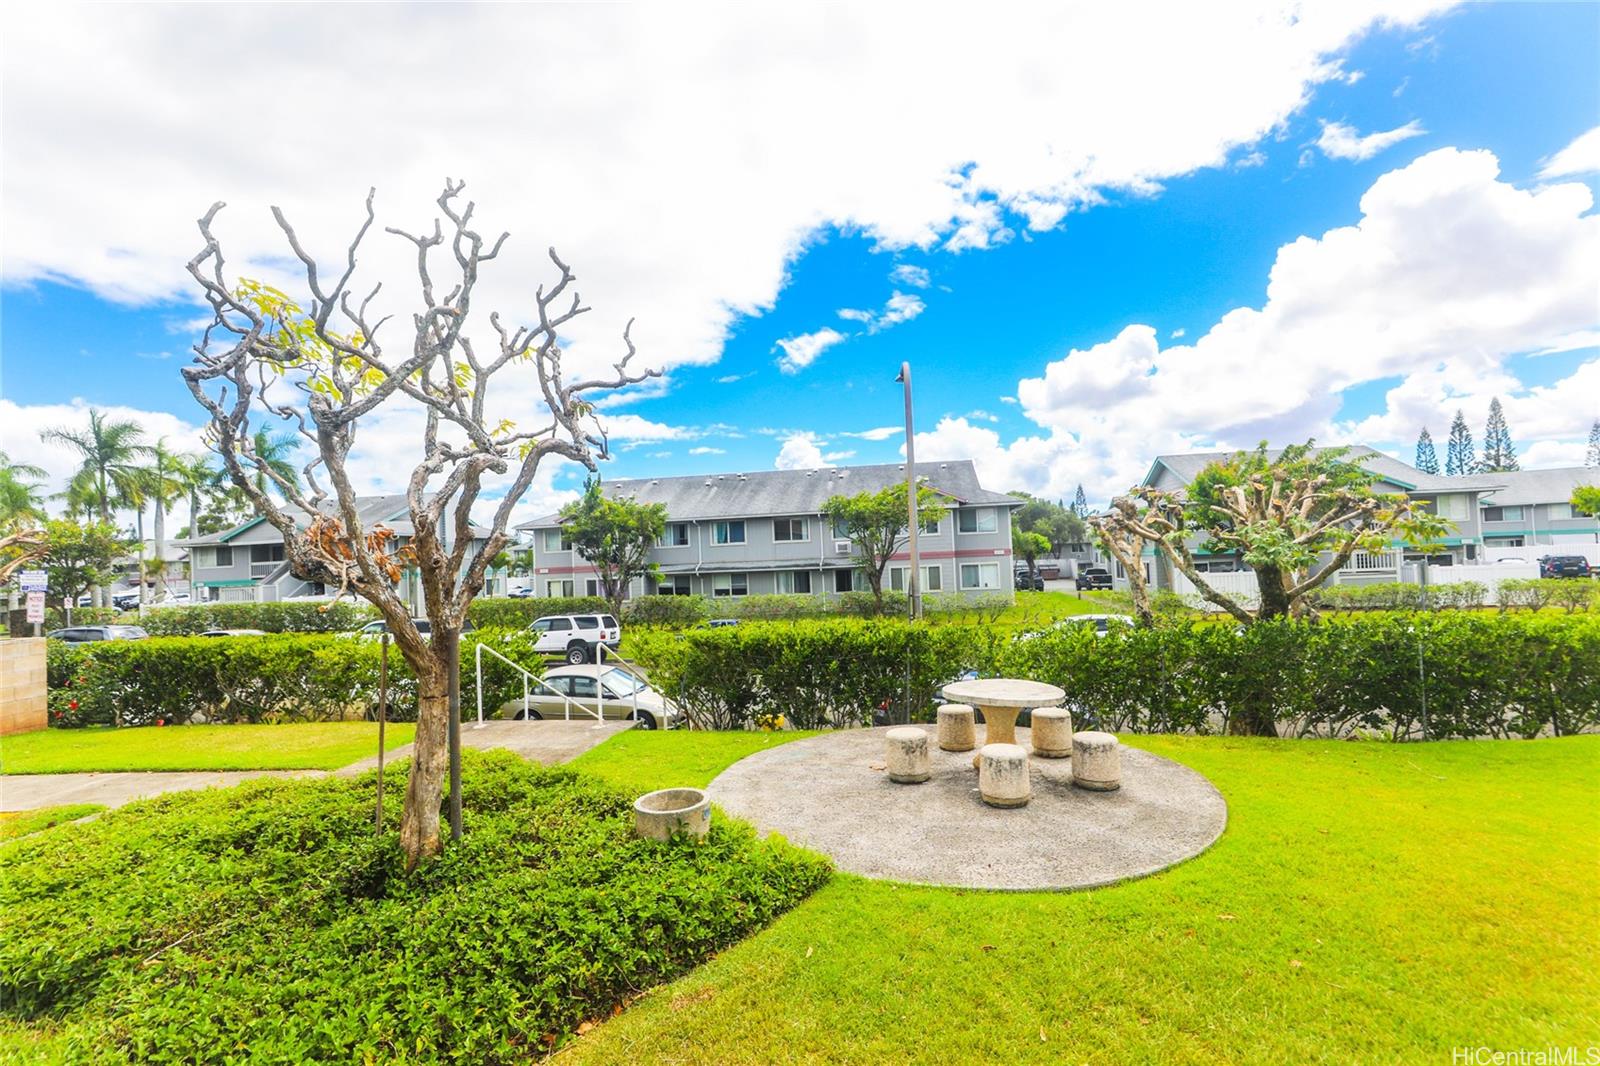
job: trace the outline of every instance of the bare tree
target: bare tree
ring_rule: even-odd
[[[1154,620],[1141,552],[1147,539],[1136,529],[1138,513],[1136,504],[1125,495],[1112,500],[1109,513],[1090,516],[1088,522],[1095,532],[1102,546],[1121,565],[1129,583],[1132,605],[1140,624],[1147,626],[1154,625]]]
[[[366,198],[366,213],[333,280],[327,280],[279,207],[272,214],[303,270],[311,301],[304,309],[277,289],[246,279],[230,282],[212,222],[224,205],[216,202],[197,223],[206,245],[187,265],[214,315],[183,374],[190,391],[210,415],[210,441],[230,481],[284,538],[286,558],[294,575],[346,589],[377,606],[419,683],[419,714],[400,833],[409,868],[441,849],[440,808],[450,744],[450,693],[459,669],[459,639],[469,605],[483,587],[490,563],[508,546],[508,519],[546,456],[557,455],[594,470],[610,453],[586,394],[636,383],[659,372],[632,372],[631,320],[621,337],[625,351],[609,376],[567,382],[557,334],[587,309],[571,288],[576,276],[551,248],[558,281],[535,289],[533,324],[507,327],[496,313],[486,319],[496,335],[492,350],[481,355],[466,332],[481,268],[499,254],[508,234],[487,243],[472,225],[473,203],[458,204],[464,183],[447,179],[429,235],[386,229],[414,245],[422,305],[392,358],[379,337],[389,319],[370,320],[377,286],[363,297],[351,290],[359,250],[374,222],[374,189]],[[392,530],[363,528],[349,462],[360,421],[385,406],[418,408],[425,417],[419,458],[405,489],[411,527],[409,543],[397,550]],[[527,429],[490,413],[496,378],[508,369],[531,364],[550,421]],[[294,430],[313,450],[298,479],[289,478],[254,447],[251,414]],[[432,639],[419,633],[395,587],[404,565],[417,569]],[[486,476],[511,476],[486,532],[476,536],[471,517]],[[435,258],[444,258],[448,281],[435,284]]]

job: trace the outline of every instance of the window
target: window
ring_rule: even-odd
[[[581,630],[593,630],[598,629],[600,624],[598,619],[592,616],[578,616],[576,619],[577,627]]]
[[[661,547],[680,547],[689,545],[689,523],[668,523],[665,527],[662,535],[656,543]]]
[[[774,521],[773,532],[773,538],[775,542],[800,542],[809,540],[808,524],[804,518],[782,518]]]
[[[572,546],[570,539],[566,536],[565,531],[560,529],[547,529],[542,532],[543,551],[548,552],[569,551]]]
[[[600,595],[599,587],[599,583],[597,579],[588,579],[585,583],[585,595],[593,597]]]
[[[686,596],[691,595],[691,580],[689,575],[681,574],[664,577],[658,581],[656,593],[660,595],[671,595]]]
[[[920,592],[937,592],[941,590],[942,582],[940,568],[936,565],[922,567],[923,577]],[[895,591],[906,591],[907,576],[909,572],[909,567],[890,567],[890,586]]]
[[[1523,520],[1523,508],[1519,506],[1486,507],[1483,512],[1483,521],[1488,522],[1517,521]]]
[[[980,563],[978,564],[961,564],[960,569],[961,589],[978,590],[999,589],[999,566],[995,563]]]
[[[1441,495],[1437,498],[1435,512],[1439,516],[1458,522],[1469,518],[1469,508],[1468,495],[1455,493]]]
[[[1497,548],[1525,547],[1525,538],[1521,536],[1516,537],[1496,538],[1486,538],[1486,547]]]
[[[225,545],[195,548],[197,568],[226,568],[232,566],[232,547]]]
[[[713,574],[712,583],[712,595],[717,598],[740,597],[747,595],[747,577],[744,573]]]
[[[713,524],[713,543],[718,545],[741,544],[745,542],[745,523],[743,520],[720,521]]]
[[[958,512],[958,531],[962,533],[992,533],[997,531],[998,526],[995,509],[990,508],[960,508]]]
[[[594,700],[597,695],[597,681],[594,677],[570,676],[570,694],[574,700]]]
[[[842,540],[849,539],[850,534],[847,525],[841,520],[836,519],[832,525],[833,538]]]
[[[569,597],[573,596],[574,585],[572,580],[551,580],[546,583],[546,595],[550,597]]]
[[[920,533],[928,535],[937,535],[940,527],[940,519],[936,516],[933,518],[923,521],[920,528]]]
[[[812,591],[811,576],[810,571],[779,571],[775,573],[775,585],[777,593],[790,594],[808,594]]]
[[[251,563],[282,562],[285,557],[283,544],[262,544],[250,546]]]
[[[1574,518],[1574,509],[1570,503],[1547,504],[1547,519],[1552,520],[1568,520]]]
[[[855,571],[847,569],[834,570],[834,592],[844,593],[853,591],[855,586]]]

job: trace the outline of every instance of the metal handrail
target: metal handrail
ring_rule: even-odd
[[[474,649],[476,686],[477,728],[484,726],[483,705],[482,656],[485,651],[504,662],[522,675],[523,689],[522,705],[525,717],[532,711],[529,705],[529,680],[542,684],[542,680],[522,666],[486,644],[479,642]],[[576,705],[581,712],[590,713],[579,703],[545,685],[546,690],[562,699],[564,710],[564,719],[570,721],[572,707]],[[596,706],[593,713],[597,720],[604,721],[601,699],[601,683],[596,677]]]

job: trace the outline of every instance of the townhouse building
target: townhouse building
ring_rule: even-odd
[[[904,464],[700,475],[612,481],[603,487],[608,496],[666,507],[667,528],[650,555],[659,577],[634,581],[628,595],[699,595],[716,599],[775,593],[827,595],[868,589],[865,577],[855,562],[853,546],[823,515],[823,503],[831,497],[879,490],[906,480]],[[917,463],[916,478],[940,496],[942,513],[918,532],[923,593],[942,595],[1013,594],[1011,514],[1023,501],[982,487],[971,460]],[[560,516],[555,513],[517,527],[533,544],[533,593],[542,596],[598,594],[598,576],[563,537]],[[902,591],[908,586],[909,553],[903,550],[890,563],[885,586]]]

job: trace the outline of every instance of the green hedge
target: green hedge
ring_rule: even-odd
[[[1331,585],[1315,590],[1309,598],[1317,608],[1328,610],[1369,610],[1406,611],[1433,608],[1474,608],[1484,606],[1489,588],[1481,582],[1465,581],[1431,585],[1425,590],[1418,584],[1406,582],[1387,582],[1357,585],[1353,584]]]
[[[373,834],[373,778],[255,781],[239,787],[165,796],[0,846],[0,1014],[15,1050],[31,1050],[36,1061],[524,1063],[544,1056],[587,1020],[605,1017],[642,990],[677,976],[773,920],[827,881],[827,861],[772,838],[760,841],[744,823],[718,818],[704,843],[644,841],[632,835],[631,797],[571,770],[537,767],[506,753],[463,752],[464,836],[444,856],[407,877],[396,836],[406,768],[397,765],[386,778],[386,834]]]
[[[175,637],[77,644],[50,641],[47,651],[50,721],[53,726],[181,724],[196,721],[239,723],[339,720],[374,716],[379,701],[380,643],[335,634],[273,634],[238,638]],[[484,629],[464,635],[461,647],[462,717],[476,716],[475,644],[483,641],[538,676],[544,661],[533,649],[533,637],[524,630]],[[390,646],[389,716],[396,721],[415,719],[417,683],[397,647]],[[484,656],[486,717],[504,701],[521,696],[522,676],[496,658]]]
[[[1502,611],[1518,609],[1538,610],[1547,607],[1563,608],[1570,614],[1588,610],[1600,605],[1600,582],[1576,578],[1543,578],[1539,579],[1509,579],[1501,581],[1497,587],[1497,600]]]
[[[602,597],[534,597],[523,598],[501,597],[476,598],[469,608],[468,617],[476,627],[525,627],[539,617],[555,614],[606,613],[611,610],[609,603]]]
[[[365,602],[342,600],[337,602],[267,602],[209,603],[190,606],[148,609],[141,621],[134,612],[124,616],[124,620],[141,625],[153,636],[177,636],[198,634],[210,629],[255,629],[270,633],[336,633],[354,630],[378,617],[377,610]]]
[[[892,718],[927,719],[936,689],[965,670],[1048,681],[1064,689],[1080,723],[1117,731],[1221,732],[1235,715],[1271,714],[1285,734],[1342,736],[1373,731],[1404,738],[1424,735],[1424,691],[1428,738],[1570,733],[1600,727],[1600,616],[1426,613],[1361,614],[1337,621],[1287,620],[1241,627],[1209,621],[1096,634],[1092,627],[1067,624],[1033,637],[1007,641],[989,627],[917,625],[899,621],[837,619],[634,635],[634,657],[701,728],[743,728],[782,720],[800,729],[867,724],[882,710]]]

